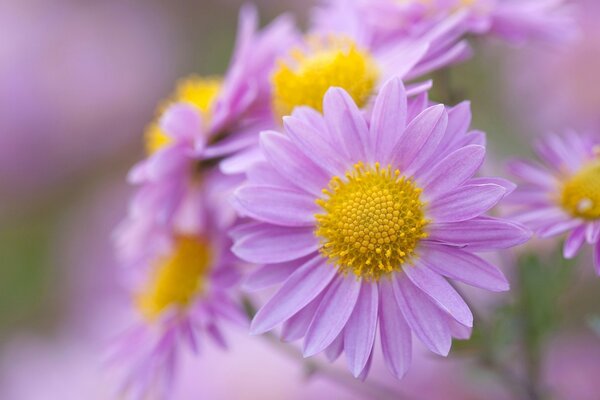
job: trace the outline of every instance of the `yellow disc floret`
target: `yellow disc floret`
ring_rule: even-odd
[[[332,86],[341,87],[347,91],[359,107],[364,107],[375,88],[379,75],[376,65],[370,54],[358,48],[356,44],[350,40],[330,38],[309,40],[308,50],[303,51],[295,50],[292,54],[293,62],[280,61],[278,68],[272,76],[273,94],[273,105],[278,116],[289,115],[296,106],[309,106],[322,112],[322,103],[325,92]]]
[[[580,171],[568,179],[564,184],[561,195],[561,203],[564,209],[568,211],[571,215],[588,220],[600,219],[600,160],[596,160],[583,167]]]
[[[220,92],[221,86],[221,80],[218,78],[204,78],[193,76],[179,81],[175,91],[159,108],[159,115],[171,104],[183,102],[188,103],[196,107],[201,114],[205,121],[210,119],[216,100]],[[156,120],[147,129],[145,134],[146,142],[146,149],[148,154],[152,154],[160,149],[169,143],[171,138],[163,132],[161,130]]]
[[[157,263],[153,276],[137,298],[139,308],[143,315],[150,319],[154,319],[168,308],[173,307],[184,309],[205,289],[206,277],[210,270],[212,259],[212,252],[209,244],[204,238],[196,236],[181,236],[177,238],[171,254],[163,258]]]
[[[391,166],[382,169],[378,163],[371,167],[358,162],[343,178],[336,176],[331,179],[328,189],[322,190],[326,198],[317,200],[317,204],[323,209],[323,213],[316,215],[317,225],[315,233],[321,243],[321,252],[343,273],[350,271],[360,278],[371,280],[401,269],[415,254],[418,243],[427,236],[425,229],[428,223],[424,214],[424,204],[419,197],[423,189],[418,188],[412,180],[402,176],[399,170],[392,170]]]

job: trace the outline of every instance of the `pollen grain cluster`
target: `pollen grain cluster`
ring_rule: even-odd
[[[565,182],[561,194],[561,201],[563,208],[575,217],[582,218],[588,220],[600,219],[600,160],[596,160],[588,165],[583,167],[580,171]]]
[[[308,106],[322,112],[322,100],[329,87],[340,87],[347,91],[359,107],[364,107],[375,88],[379,74],[374,61],[369,53],[358,48],[356,44],[351,41],[333,37],[309,40],[308,50],[297,50],[293,52],[291,62],[280,61],[279,66],[271,77],[273,89],[273,105],[278,116],[289,115],[296,106]]]
[[[377,279],[394,271],[401,270],[403,265],[414,257],[418,243],[427,236],[425,229],[428,223],[424,214],[424,203],[420,200],[421,189],[417,187],[413,181],[401,175],[400,170],[392,170],[391,166],[382,169],[378,163],[371,167],[358,162],[343,178],[336,176],[331,179],[328,189],[323,190],[325,197],[316,201],[324,212],[316,215],[317,225],[315,233],[321,242],[321,252],[343,273],[352,272],[359,278],[370,280]]]
[[[145,288],[139,295],[137,304],[143,315],[150,319],[154,319],[169,307],[186,308],[196,296],[202,292],[205,286],[205,279],[210,270],[212,259],[210,244],[205,239],[195,236],[179,236],[171,253],[157,262],[155,272]]]

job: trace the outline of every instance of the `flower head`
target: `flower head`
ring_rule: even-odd
[[[514,246],[528,240],[529,232],[519,224],[486,216],[486,212],[515,187],[499,178],[473,178],[483,161],[485,152],[482,133],[467,131],[470,120],[468,103],[447,110],[442,104],[429,107],[424,95],[408,102],[401,79],[395,78],[388,82],[376,98],[371,116],[364,116],[348,92],[338,88],[328,89],[323,102],[323,115],[310,108],[296,108],[292,116],[284,118],[285,133],[262,132],[261,149],[266,161],[257,164],[248,172],[248,183],[235,191],[234,204],[239,213],[252,221],[233,230],[234,253],[248,261],[265,264],[248,281],[248,287],[262,287],[269,283],[282,283],[281,289],[258,312],[252,323],[253,333],[263,333],[283,322],[283,337],[287,340],[304,338],[304,356],[310,356],[324,351],[334,359],[345,349],[349,367],[355,376],[367,376],[378,324],[385,360],[392,373],[401,378],[410,362],[412,332],[434,352],[445,355],[450,351],[451,337],[467,337],[473,322],[468,306],[443,276],[491,290],[506,290],[509,286],[501,272],[474,253]]]
[[[201,341],[206,337],[222,347],[226,345],[220,326],[225,320],[244,327],[246,318],[241,308],[232,296],[231,289],[239,282],[238,261],[230,251],[231,242],[225,233],[230,221],[228,207],[223,205],[225,198],[239,179],[215,172],[203,175],[201,184],[187,192],[186,206],[180,210],[181,217],[168,230],[155,227],[152,231],[147,228],[147,219],[142,216],[130,217],[122,227],[119,238],[125,258],[132,257],[126,265],[124,276],[130,290],[137,322],[115,342],[111,349],[111,363],[124,371],[123,390],[133,395],[143,396],[150,391],[166,396],[171,385],[181,351],[197,352]]]
[[[513,161],[509,166],[511,173],[523,181],[523,185],[508,198],[522,210],[516,218],[530,227],[542,238],[550,237],[569,232],[569,235],[564,245],[564,257],[573,259],[585,241],[594,247],[594,263],[597,273],[600,274],[600,138],[592,135],[583,135],[571,132],[563,136],[551,135],[537,143],[536,151],[543,165],[522,160]]]

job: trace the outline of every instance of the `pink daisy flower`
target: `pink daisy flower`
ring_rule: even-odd
[[[226,345],[220,326],[225,321],[241,326],[247,326],[247,319],[239,304],[229,291],[241,280],[238,268],[240,261],[230,252],[231,240],[225,233],[231,220],[229,207],[222,206],[238,179],[215,172],[203,175],[202,184],[187,194],[186,206],[180,210],[181,217],[171,230],[160,232],[157,228],[151,234],[145,229],[145,218],[130,219],[127,231],[123,231],[122,244],[138,251],[144,246],[143,258],[136,257],[135,267],[124,270],[127,283],[130,287],[135,306],[135,324],[117,339],[111,348],[110,362],[124,374],[122,390],[134,398],[142,398],[150,392],[163,398],[168,394],[174,377],[177,371],[178,357],[183,350],[197,353],[204,338],[208,338],[221,347]],[[222,183],[230,182],[228,192]],[[139,235],[140,230],[145,234]]]
[[[574,257],[585,242],[594,247],[594,264],[596,271],[600,276],[600,137],[591,135],[583,135],[570,132],[562,136],[550,135],[536,144],[535,151],[544,164],[521,160],[513,161],[508,167],[511,173],[523,181],[523,185],[509,197],[509,201],[524,210],[515,218],[533,229],[540,237],[545,238],[570,232],[564,244],[564,256],[569,259]]]
[[[444,277],[494,291],[508,290],[508,283],[502,273],[475,253],[507,248],[526,242],[530,235],[527,229],[516,223],[483,215],[515,187],[511,183],[497,178],[473,178],[485,158],[482,133],[469,133],[470,111],[467,103],[448,110],[442,105],[427,107],[422,95],[409,103],[402,82],[396,77],[385,85],[377,97],[368,122],[348,93],[339,88],[331,88],[324,97],[323,115],[310,108],[300,107],[284,120],[285,133],[262,132],[260,143],[266,161],[256,164],[248,173],[248,182],[234,193],[233,203],[239,213],[251,221],[233,230],[234,253],[245,260],[265,265],[249,279],[249,288],[281,283],[281,287],[257,313],[252,323],[251,332],[257,335],[283,324],[282,336],[286,341],[304,338],[303,355],[311,356],[324,351],[332,360],[345,350],[349,368],[355,376],[367,377],[378,327],[385,362],[395,376],[402,377],[410,364],[413,332],[432,352],[448,355],[452,337],[468,338],[473,321],[469,307]]]
[[[182,81],[162,112],[158,122],[151,124],[146,133],[148,157],[133,168],[129,176],[130,183],[142,186],[132,204],[132,213],[143,212],[155,219],[158,224],[168,224],[181,204],[190,182],[194,181],[200,166],[206,163],[215,163],[234,155],[249,147],[256,147],[258,136],[256,132],[275,126],[275,119],[271,112],[269,74],[277,56],[295,40],[294,26],[286,16],[281,17],[259,32],[257,31],[258,19],[255,7],[243,7],[241,11],[237,42],[229,69],[223,78],[213,77],[207,78],[193,77]]]

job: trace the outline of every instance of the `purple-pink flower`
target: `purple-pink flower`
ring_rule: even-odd
[[[564,245],[564,258],[573,258],[585,242],[594,247],[594,265],[597,273],[600,274],[600,138],[596,135],[570,132],[562,136],[550,135],[536,143],[535,151],[544,164],[522,160],[516,160],[509,164],[509,171],[524,183],[508,199],[522,210],[515,218],[533,229],[537,235],[543,238],[569,233]]]
[[[123,391],[135,398],[142,398],[150,392],[164,397],[168,395],[182,350],[197,353],[207,338],[221,347],[227,346],[220,326],[224,321],[245,327],[247,319],[231,289],[240,281],[239,260],[230,252],[231,242],[225,231],[231,221],[231,212],[225,201],[238,179],[214,171],[202,175],[201,183],[187,191],[185,205],[179,211],[180,217],[170,229],[147,230],[147,220],[142,217],[130,218],[122,229],[119,236],[123,257],[133,257],[134,261],[127,263],[123,274],[131,291],[136,317],[136,321],[128,331],[119,336],[111,348],[110,360],[113,367],[123,372]]]
[[[248,182],[235,192],[233,203],[240,214],[250,220],[233,229],[234,253],[247,261],[265,265],[250,277],[247,286],[254,289],[281,283],[280,288],[255,316],[250,330],[257,335],[283,324],[282,338],[289,341],[304,338],[303,354],[308,357],[324,351],[332,361],[345,351],[350,371],[357,377],[366,377],[370,367],[377,328],[386,364],[395,376],[402,377],[410,364],[413,332],[432,352],[448,355],[452,337],[465,338],[469,336],[473,321],[472,313],[460,295],[445,278],[450,278],[493,291],[508,290],[508,283],[500,271],[475,253],[507,248],[526,242],[530,232],[520,224],[484,215],[515,187],[512,183],[498,178],[474,178],[485,157],[484,136],[479,132],[468,132],[471,111],[466,103],[448,109],[442,105],[429,106],[424,94],[408,102],[402,81],[395,77],[385,85],[375,99],[372,113],[366,117],[344,89],[332,88],[325,95],[322,115],[313,109],[300,107],[284,120],[284,132],[262,132],[260,142],[265,161],[256,164],[248,173]]]

